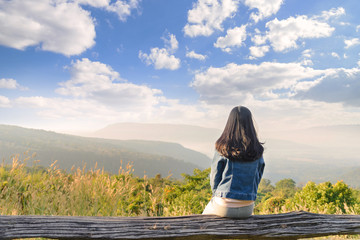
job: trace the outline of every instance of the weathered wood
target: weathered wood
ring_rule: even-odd
[[[31,238],[37,237],[59,239],[120,239],[124,240],[133,239],[226,239],[293,239],[335,235],[349,235],[360,234],[360,215],[331,215],[315,214],[301,211],[282,214],[264,215],[255,215],[245,220],[224,218],[208,215],[195,215],[176,217],[69,217],[47,216],[0,216],[0,239]]]

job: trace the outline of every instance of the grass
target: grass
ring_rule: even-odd
[[[184,215],[201,212],[200,208],[204,207],[210,197],[202,197],[202,202],[198,203],[198,207],[193,209],[186,204],[193,201],[191,194],[186,194],[186,190],[179,181],[170,180],[169,177],[163,178],[159,175],[150,179],[145,175],[141,178],[133,176],[133,170],[131,164],[119,168],[118,174],[111,175],[96,167],[88,172],[81,168],[73,169],[69,174],[57,168],[55,162],[47,169],[33,167],[31,168],[26,167],[27,158],[22,162],[16,154],[11,166],[0,165],[0,215],[51,215],[74,216],[169,216]]]
[[[194,214],[200,214],[211,197],[208,175],[209,169],[202,171],[195,169],[193,175],[184,175],[184,180],[180,181],[158,175],[150,179],[145,175],[141,178],[133,175],[133,169],[131,164],[120,164],[118,174],[112,175],[96,167],[88,171],[83,168],[73,168],[70,173],[57,168],[56,162],[47,168],[34,166],[30,168],[25,165],[33,157],[26,157],[22,161],[18,155],[14,155],[11,165],[1,164],[0,169],[0,215],[43,215],[66,216],[176,216]],[[333,236],[326,238],[315,238],[318,239],[359,239],[359,236]],[[255,214],[266,214],[286,211],[280,207],[271,212],[267,209],[258,212]],[[305,206],[297,205],[295,209],[285,209],[287,211],[302,210],[308,210]],[[345,206],[348,214],[359,214],[353,210]],[[338,208],[335,214],[344,214]],[[358,202],[355,206],[359,207]]]

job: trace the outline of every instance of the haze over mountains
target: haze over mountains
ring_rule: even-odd
[[[0,159],[7,163],[11,163],[11,156],[15,154],[22,154],[27,151],[31,154],[36,152],[36,159],[40,160],[39,165],[48,167],[56,160],[59,168],[70,170],[73,166],[78,167],[86,166],[91,169],[97,163],[98,167],[112,173],[118,173],[121,160],[124,169],[128,162],[133,164],[134,174],[141,177],[145,174],[149,176],[154,176],[159,173],[163,176],[167,176],[171,173],[172,177],[176,178],[180,178],[182,173],[192,174],[194,168],[204,169],[208,164],[210,159],[205,155],[190,149],[185,148],[179,144],[156,141],[132,140],[127,141],[80,137],[41,130],[29,129],[14,126],[0,125]],[[31,165],[31,160],[27,163]]]
[[[222,130],[185,125],[159,124],[117,123],[87,135],[92,137],[80,137],[39,130],[28,129],[12,126],[0,125],[0,157],[6,161],[10,161],[10,155],[28,150],[35,152],[42,165],[48,166],[57,159],[61,168],[70,169],[73,165],[81,166],[85,163],[89,166],[93,166],[97,162],[99,167],[117,174],[121,159],[125,165],[129,161],[134,163],[135,174],[139,176],[147,175],[152,176],[159,173],[166,177],[170,171],[178,179],[182,173],[192,173],[194,168],[204,169],[209,167],[214,150],[214,143],[221,133]],[[343,180],[352,187],[360,187],[360,158],[358,154],[360,139],[360,125],[350,126],[332,126],[282,132],[261,132],[261,139],[265,144],[265,155],[266,166],[264,177],[270,179],[273,183],[284,178],[292,178],[299,184],[304,184],[310,180],[318,182]]]
[[[214,151],[214,144],[216,140],[221,134],[221,130],[213,128],[209,128],[187,125],[163,124],[153,124],[131,123],[119,123],[106,126],[106,127],[88,135],[88,136],[100,138],[124,140],[135,139],[158,141],[173,142],[179,143],[185,147],[201,152],[212,158]]]
[[[335,126],[319,127],[299,130],[259,132],[261,141],[265,142],[265,148],[266,168],[264,176],[275,182],[284,178],[291,178],[300,184],[305,183],[310,180],[318,182],[343,180],[350,185],[360,187],[360,174],[354,175],[354,169],[360,170],[360,158],[358,152],[360,148],[360,125],[346,125],[342,126]],[[91,136],[97,137],[117,139],[136,139],[157,140],[175,142],[179,143],[189,148],[202,152],[211,158],[214,152],[214,143],[221,133],[220,129],[205,128],[185,125],[157,124],[123,123],[117,123],[106,127],[91,134]]]

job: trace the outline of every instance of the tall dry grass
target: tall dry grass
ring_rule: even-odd
[[[196,204],[197,208],[193,208],[190,203],[194,203],[195,194],[184,189],[181,182],[158,176],[149,179],[145,174],[142,178],[133,176],[133,169],[131,163],[122,168],[121,162],[118,174],[111,175],[96,167],[87,172],[84,168],[73,168],[70,173],[57,168],[56,161],[49,168],[25,167],[30,158],[29,156],[23,160],[17,155],[12,158],[12,164],[7,167],[4,163],[0,167],[0,215],[50,215],[73,216],[171,216],[201,213],[202,208],[208,200],[209,196],[201,198],[200,205]]]
[[[184,181],[173,180],[168,177],[164,178],[159,175],[149,179],[145,174],[142,178],[134,176],[132,165],[120,163],[118,174],[111,175],[96,167],[88,171],[83,168],[73,168],[69,173],[57,168],[56,162],[47,168],[27,167],[26,163],[30,161],[31,157],[20,158],[18,154],[12,158],[12,164],[7,166],[4,164],[0,165],[0,215],[52,215],[75,216],[174,216],[194,214],[200,214],[210,199],[211,193],[208,176],[209,169],[202,171],[194,169],[194,175],[184,175]],[[289,204],[294,202],[293,198],[285,199],[275,196],[263,201],[258,201],[255,214],[270,214],[301,210],[327,214],[323,209],[309,208],[300,201],[296,204]],[[350,206],[345,204],[345,212],[349,214],[360,214],[360,201]],[[340,214],[345,213],[339,208],[333,213]]]

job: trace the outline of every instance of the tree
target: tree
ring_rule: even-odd
[[[272,192],[274,190],[274,186],[271,185],[271,181],[268,179],[263,178],[260,183],[258,188],[258,192],[265,194],[269,192]]]
[[[267,213],[265,214],[273,213],[271,214],[275,213],[282,212],[282,208],[285,204],[286,203],[286,199],[282,197],[270,197],[265,201],[263,202],[262,207],[262,213]]]
[[[297,210],[300,209],[312,212],[319,213],[333,214],[338,213],[345,213],[353,211],[353,209],[356,203],[356,199],[354,197],[351,189],[344,182],[340,181],[333,185],[329,182],[321,183],[317,185],[313,182],[309,182],[303,187],[301,191],[297,192],[294,197],[292,202],[293,206],[291,206]]]
[[[297,190],[296,186],[296,182],[292,179],[288,178],[286,179],[285,179],[278,181],[275,185],[274,195],[284,198],[289,198],[294,196],[294,195]]]

